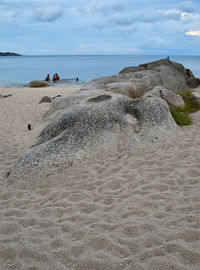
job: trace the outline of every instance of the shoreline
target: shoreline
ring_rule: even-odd
[[[50,85],[46,86],[48,89],[49,87],[56,88],[67,88],[76,86],[80,86],[80,87],[87,82],[81,80],[77,82],[75,79],[61,79],[61,80],[55,83],[52,81],[46,82]],[[36,89],[29,86],[29,83],[14,83],[16,84],[4,85],[0,85],[0,90],[5,89],[3,88],[10,89],[27,88]],[[47,81],[44,80],[40,80],[45,82]]]

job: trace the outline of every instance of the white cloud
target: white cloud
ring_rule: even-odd
[[[194,31],[190,31],[186,32],[186,35],[195,36],[200,36],[200,30],[196,30]]]

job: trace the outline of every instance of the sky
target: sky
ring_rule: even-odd
[[[171,0],[55,0],[0,0],[0,51],[5,52],[16,52],[25,55],[79,55],[98,54],[153,55],[200,55],[200,0],[187,1]]]

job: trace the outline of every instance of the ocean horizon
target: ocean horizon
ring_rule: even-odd
[[[100,77],[118,74],[122,69],[128,66],[134,66],[169,57],[171,61],[175,61],[190,69],[196,77],[200,77],[200,55],[31,55],[24,55],[20,56],[0,56],[0,87],[18,87],[27,86],[30,81],[35,80],[44,80],[47,74],[50,74],[51,79],[54,73],[58,73],[61,79],[56,85],[62,87],[68,84],[83,84],[89,81]],[[75,81],[76,77],[79,77],[79,82]]]

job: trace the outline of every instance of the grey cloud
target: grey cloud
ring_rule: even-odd
[[[130,26],[119,26],[118,29],[119,30],[121,35],[124,36],[129,36],[129,35],[137,32],[138,28],[134,25],[134,26],[132,25]]]
[[[136,21],[135,14],[118,14],[112,17],[114,18],[111,19],[114,24],[115,22],[115,24],[124,26],[133,24]]]
[[[172,11],[168,12],[166,15],[165,13],[164,20],[170,20],[179,21],[181,18],[181,13],[176,11]]]
[[[196,13],[197,9],[198,9],[195,4],[191,1],[185,1],[181,3],[180,2],[179,9],[180,11],[188,13]]]
[[[105,15],[109,14],[113,12],[120,11],[126,8],[128,4],[131,1],[127,0],[124,0],[123,2],[120,0],[114,0],[110,1],[100,1],[102,2],[96,1],[92,1],[92,3],[87,4],[85,7],[81,8],[74,8],[73,10],[75,14],[79,16],[82,15],[93,15],[96,13],[102,14]]]
[[[161,21],[166,21],[170,20],[179,21],[181,18],[181,14],[180,12],[172,11],[167,12],[161,11],[154,11],[150,12],[134,12],[127,14],[115,14],[112,18],[112,22],[118,25],[131,25],[137,23],[153,23]]]
[[[112,12],[112,11],[117,12],[115,11],[120,11],[126,8],[129,2],[130,1],[111,1],[109,4],[105,3],[102,4],[98,9],[98,11],[104,13],[104,14]]]
[[[61,9],[62,8],[56,7],[49,7],[45,9],[44,8],[42,9],[38,9],[35,11],[34,16],[33,16],[36,21],[41,22],[51,22],[55,21],[62,16],[63,12]]]
[[[104,29],[108,26],[108,22],[106,21],[102,21],[94,23],[93,28],[100,30]]]

